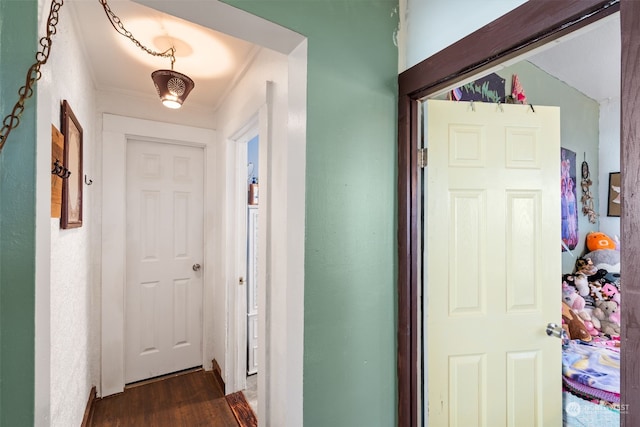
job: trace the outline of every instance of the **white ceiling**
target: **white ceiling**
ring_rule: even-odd
[[[174,69],[191,77],[195,83],[195,87],[184,103],[196,104],[202,107],[215,110],[258,52],[258,46],[231,36],[194,24],[128,0],[111,0],[107,3],[124,25],[142,44],[155,51],[161,52],[173,45],[176,49]],[[128,39],[115,31],[107,18],[99,0],[71,0],[69,4],[93,77],[97,89],[125,93],[145,97],[157,97],[150,74],[157,69],[170,69],[171,61],[167,58],[157,57],[147,54]]]
[[[619,19],[619,12],[586,28],[554,42],[542,52],[526,59],[596,101],[601,102],[605,100],[619,98],[620,94],[621,50]]]

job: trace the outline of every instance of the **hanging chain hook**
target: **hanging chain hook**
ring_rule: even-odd
[[[52,0],[47,21],[47,27],[46,36],[42,37],[39,42],[41,48],[35,55],[36,61],[27,71],[25,84],[18,91],[19,97],[10,114],[4,117],[0,131],[0,153],[6,143],[9,135],[12,130],[19,126],[22,113],[24,112],[26,100],[32,97],[34,92],[34,85],[42,76],[40,69],[42,65],[46,64],[51,52],[52,44],[52,37],[57,31],[57,25],[59,21],[59,12],[64,3],[64,0]],[[172,71],[176,60],[175,55],[176,48],[173,46],[163,52],[157,52],[141,44],[124,26],[120,19],[111,9],[106,0],[98,0],[101,4],[111,24],[116,31],[122,35],[128,38],[137,46],[152,56],[165,57],[171,60]]]
[[[149,54],[153,56],[168,58],[171,60],[172,71],[173,69],[173,65],[176,61],[175,56],[175,49],[173,46],[163,52],[155,51],[147,47],[137,40],[130,31],[125,28],[121,20],[112,10],[108,4],[107,0],[99,0],[110,23],[117,32],[130,40],[135,45]]]
[[[35,55],[36,61],[27,71],[25,84],[18,90],[19,97],[10,114],[5,117],[0,128],[0,153],[5,144],[12,129],[18,127],[20,123],[20,118],[25,108],[25,104],[26,100],[32,97],[34,92],[33,88],[35,84],[42,76],[40,69],[47,61],[51,52],[52,42],[52,37],[57,31],[56,27],[59,21],[59,12],[63,4],[64,0],[53,0],[51,4],[47,22],[47,27],[46,36],[42,37],[39,42],[41,48]]]

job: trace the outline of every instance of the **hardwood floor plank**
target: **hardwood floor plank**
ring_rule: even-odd
[[[91,418],[94,410],[94,406],[96,399],[96,387],[94,386],[91,390],[81,426],[82,427],[89,427],[91,424]]]
[[[138,426],[151,427],[196,427],[200,426],[215,427],[239,427],[237,422],[225,398],[216,386],[211,373],[202,371],[195,372],[168,377],[154,382],[127,388],[124,393],[96,400],[94,413],[91,425],[95,427],[134,427]]]
[[[257,419],[246,398],[242,392],[237,392],[226,396],[226,399],[240,427],[258,427]]]

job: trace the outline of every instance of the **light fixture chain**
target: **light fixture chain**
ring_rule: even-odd
[[[106,0],[99,0],[113,28],[120,34],[131,40],[136,46],[153,56],[171,58],[172,68],[175,61],[175,48],[171,47],[163,52],[157,52],[147,47],[137,40],[130,31],[125,28],[121,20],[111,9]]]
[[[11,130],[19,126],[20,122],[20,117],[24,111],[26,100],[33,96],[33,88],[35,84],[42,76],[40,67],[47,62],[51,51],[52,43],[52,35],[56,34],[56,27],[59,21],[59,12],[65,0],[53,0],[51,4],[47,22],[47,31],[46,36],[42,37],[39,42],[41,49],[35,54],[36,62],[27,70],[25,85],[18,90],[19,99],[14,106],[10,114],[4,118],[0,132],[0,152],[1,152],[7,140]]]

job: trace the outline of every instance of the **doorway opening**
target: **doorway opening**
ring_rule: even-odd
[[[589,368],[610,380],[604,390],[619,393],[619,336],[595,326],[584,336],[571,335],[572,344],[561,349],[561,342],[538,334],[547,323],[561,325],[561,305],[570,304],[578,323],[590,324],[598,302],[588,295],[602,286],[604,272],[586,278],[579,294],[573,282],[577,259],[587,255],[586,235],[603,230],[607,212],[582,212],[579,167],[587,158],[595,188],[591,195],[598,207],[598,182],[607,181],[610,170],[619,171],[619,136],[609,137],[610,130],[619,127],[619,115],[605,114],[619,103],[619,22],[617,13],[551,44],[505,63],[422,102],[421,140],[428,147],[429,163],[422,171],[427,178],[419,180],[424,190],[424,281],[422,318],[424,416],[439,425],[438,417],[455,417],[455,408],[464,408],[464,416],[481,417],[468,408],[482,409],[482,404],[462,404],[453,379],[442,369],[447,341],[438,341],[438,330],[454,331],[456,321],[475,325],[462,328],[457,341],[468,342],[470,354],[486,354],[487,377],[497,380],[502,375],[519,377],[497,383],[509,383],[504,409],[519,425],[544,413],[546,424],[561,423],[563,415],[568,425],[601,411],[611,425],[619,424],[617,397],[603,405],[591,406],[587,400],[576,400],[574,380],[557,372],[573,372],[579,361],[600,355],[613,363],[605,371],[593,365]],[[486,216],[469,218],[472,192],[483,188],[482,178],[491,175],[492,186],[509,176],[501,190],[486,193],[485,206]],[[483,315],[476,308],[492,318],[484,330],[498,330],[509,339],[501,348],[496,336],[486,351],[479,327]],[[558,111],[557,139],[545,133],[548,123],[539,120],[550,107]],[[532,363],[533,348],[540,367],[537,376],[525,379],[513,366]],[[448,163],[448,203],[438,199],[440,168]],[[450,363],[464,363],[464,370],[473,368],[458,344]],[[441,414],[433,404],[439,395],[449,395],[453,401],[444,400],[451,414]],[[545,389],[544,395],[526,397],[526,390],[512,391],[516,384],[528,384],[527,391]],[[585,406],[580,414],[569,414],[562,410],[562,399],[568,404]],[[543,314],[526,329],[525,310]],[[619,275],[619,251],[611,251],[618,259],[606,272]],[[558,245],[557,229],[562,230],[562,255],[549,249]],[[505,353],[507,365],[498,368],[491,361],[493,356],[502,357]],[[448,158],[437,158],[441,145],[448,140]],[[608,285],[619,300],[619,280],[610,280]],[[472,172],[478,175],[464,186],[458,180]],[[504,394],[504,390],[493,390],[492,407],[498,406],[495,397]],[[497,134],[490,133],[499,122],[508,126]],[[620,236],[619,224],[612,224],[611,236]],[[455,112],[455,120],[446,128],[446,115]],[[600,394],[599,389],[584,387],[582,393]],[[479,378],[478,389],[490,389],[490,385]],[[488,247],[494,240],[505,242],[505,247]],[[495,228],[490,228],[493,219],[506,215]],[[449,235],[438,241],[437,233],[449,229]],[[439,312],[449,299],[449,314]],[[508,332],[508,324],[519,324],[517,331]],[[430,288],[429,283],[449,283],[449,289],[440,285]],[[517,399],[541,406],[529,408]],[[463,331],[473,331],[472,337],[462,338]],[[450,366],[452,376],[462,367]],[[584,70],[593,70],[595,78],[590,78]],[[484,229],[492,239],[480,238]],[[464,259],[458,270],[454,261]],[[518,336],[526,339],[518,345]],[[455,232],[462,225],[464,233]]]
[[[230,324],[235,328],[235,365],[230,383],[235,390],[243,392],[254,413],[258,415],[258,391],[259,343],[264,339],[260,335],[260,303],[259,290],[266,293],[261,284],[265,280],[261,273],[260,260],[260,216],[261,212],[260,197],[260,139],[259,112],[245,125],[230,138],[234,153],[233,161],[235,170],[234,190],[235,198],[234,208],[230,212],[229,216],[235,218],[234,227],[235,259],[233,268],[238,278],[237,282],[229,290],[229,294],[234,295],[235,307],[230,312]]]
[[[521,53],[538,47],[567,33],[608,16],[617,11],[618,6],[609,2],[599,2],[581,10],[574,10],[569,13],[551,13],[556,21],[553,25],[546,23],[546,29],[536,28],[539,34],[546,34],[546,38],[529,38],[534,24],[528,22],[531,16],[536,16],[535,6],[526,4],[449,48],[400,75],[400,161],[401,177],[399,182],[400,204],[400,285],[399,298],[400,302],[399,343],[399,387],[400,391],[399,426],[417,426],[423,423],[421,403],[427,391],[421,389],[422,364],[415,355],[420,354],[424,345],[421,341],[421,276],[429,273],[421,269],[421,242],[417,225],[422,211],[421,201],[410,194],[421,194],[420,188],[425,184],[421,181],[416,154],[421,142],[420,100],[461,86],[491,71],[497,72],[493,60],[508,61],[508,66],[514,65],[513,59]],[[509,36],[500,48],[492,47],[491,59],[483,60],[486,51],[479,40],[481,36],[504,39],[506,28],[516,33],[514,37]],[[615,102],[598,100],[600,109],[615,110]],[[598,163],[581,149],[578,164],[587,158],[593,164]],[[629,361],[623,346],[622,351],[622,371]],[[475,58],[464,58],[472,50],[480,51]],[[621,145],[624,153],[624,131],[622,141],[615,138],[614,145]],[[621,391],[624,396],[626,378],[622,375]],[[571,255],[566,254],[565,264],[571,265]],[[625,169],[626,157],[622,157],[620,169]],[[622,338],[625,332],[623,308],[622,315]],[[600,203],[606,202],[606,195],[600,193]],[[624,241],[622,247],[622,258],[626,258]],[[534,67],[542,72],[544,65],[538,64]],[[621,97],[623,111],[625,94],[622,90]],[[624,65],[625,46],[623,38],[622,48]],[[621,416],[629,418],[629,414],[621,411]],[[595,156],[597,160],[599,150],[595,147]],[[624,8],[620,13],[624,22]],[[559,23],[567,24],[559,30]],[[445,69],[438,68],[446,62]],[[551,4],[544,4],[547,11]],[[607,168],[616,168],[611,163]],[[631,242],[628,251],[635,245]],[[626,280],[624,289],[629,289]],[[535,56],[529,62],[535,63]],[[626,30],[623,23],[622,34]]]
[[[234,171],[227,140],[259,109],[260,151],[265,150],[265,142],[273,136],[274,144],[268,144],[260,170],[260,224],[259,259],[265,261],[258,266],[268,280],[258,288],[261,344],[258,350],[260,375],[259,418],[266,424],[285,418],[296,424],[302,424],[302,371],[303,331],[290,325],[303,324],[304,294],[294,284],[302,283],[304,275],[304,227],[306,120],[306,76],[307,44],[304,36],[221,2],[206,2],[193,9],[179,2],[158,2],[149,0],[140,3],[196,24],[221,31],[263,47],[254,59],[254,66],[230,86],[225,102],[209,120],[216,129],[205,144],[205,201],[210,207],[205,219],[205,256],[208,267],[203,271],[207,287],[204,293],[205,343],[202,355],[203,365],[208,370],[214,357],[220,366],[224,382],[235,382],[236,362],[235,352],[237,336],[230,334],[234,327],[227,316],[236,306],[229,288],[238,289],[236,270],[230,268],[228,259],[233,250],[229,236],[229,218],[227,208],[235,198],[229,190]],[[102,172],[108,185],[103,187],[102,303],[120,305],[121,261],[119,257],[123,235],[120,196],[124,183],[122,178],[114,179],[104,167]],[[117,393],[122,389],[122,320],[117,318],[117,311],[102,309],[103,344],[101,363],[102,395]],[[105,119],[103,128],[102,165],[122,164],[121,141],[138,130],[125,126],[108,126]],[[283,302],[267,300],[261,290],[266,288],[278,295],[289,295]],[[269,352],[284,354],[285,358],[269,359]],[[198,134],[201,130],[184,130],[183,135]],[[166,138],[159,124],[157,138]],[[270,375],[285,381],[269,382]],[[270,310],[270,304],[279,304],[277,310]],[[246,376],[246,359],[241,365]],[[260,110],[268,103],[270,110]],[[113,263],[103,260],[111,256]],[[273,177],[270,170],[278,171]],[[237,391],[230,386],[228,392]]]
[[[245,397],[257,415],[258,393],[258,386],[257,381],[259,373],[258,359],[259,333],[259,322],[258,313],[259,309],[258,298],[258,290],[259,282],[258,265],[259,261],[258,254],[259,250],[258,241],[259,191],[259,136],[255,135],[247,144],[247,204],[248,213],[247,230],[247,266],[246,295],[247,309],[246,313],[247,319],[247,338],[246,343],[247,351]]]

